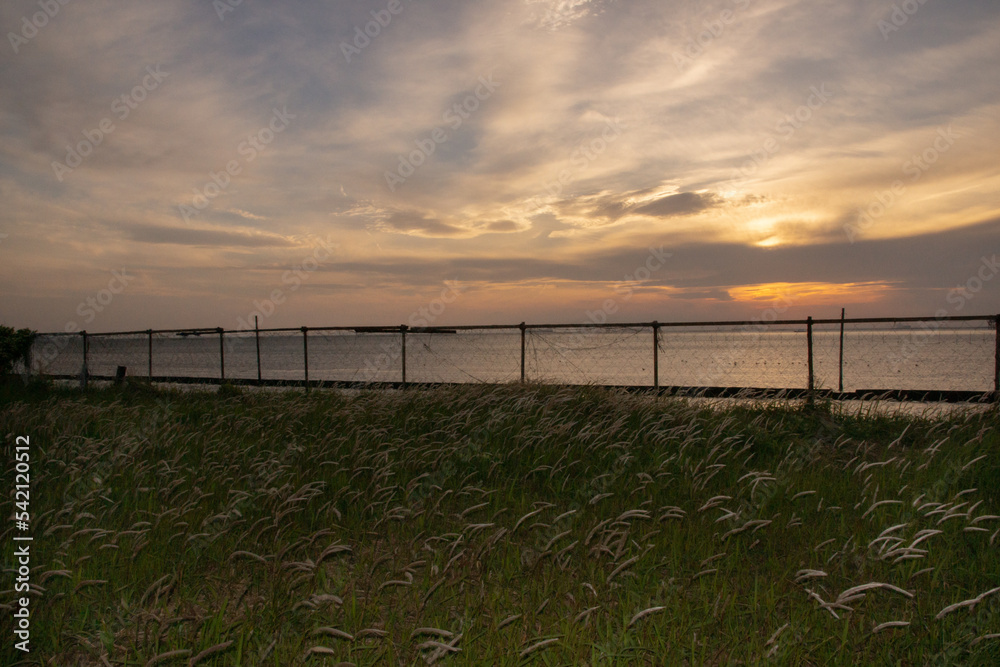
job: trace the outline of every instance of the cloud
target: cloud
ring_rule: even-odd
[[[636,214],[654,217],[670,217],[695,214],[720,204],[721,200],[718,196],[708,193],[683,192],[678,194],[668,195],[637,207],[631,211]]]
[[[131,227],[127,230],[128,238],[141,243],[198,246],[241,247],[250,248],[273,247],[286,247],[295,245],[287,239],[278,235],[258,232],[227,231],[156,225],[141,225]]]
[[[1000,237],[1000,217],[957,231],[937,232],[908,238],[861,241],[853,244],[841,239],[816,244],[768,248],[740,244],[691,241],[674,246],[664,246],[654,237],[645,238],[646,244],[604,248],[578,254],[556,254],[547,258],[446,256],[429,259],[402,259],[394,256],[369,262],[346,261],[330,267],[330,271],[368,274],[393,283],[419,284],[424,276],[433,276],[432,282],[445,275],[466,282],[502,285],[528,280],[586,284],[613,284],[627,280],[648,258],[652,247],[673,253],[663,266],[652,273],[646,284],[705,295],[766,284],[802,284],[803,293],[814,291],[816,285],[859,285],[893,285],[932,289],[938,286],[963,284],[977,269],[988,247],[996,247],[995,239]]]
[[[467,230],[415,212],[407,211],[399,211],[391,213],[376,225],[378,229],[420,236],[443,237],[451,237],[466,234]]]
[[[525,22],[529,26],[550,31],[554,31],[571,26],[574,23],[588,16],[599,14],[603,9],[601,0],[524,0],[531,13]]]
[[[158,267],[141,289],[164,295],[188,280],[223,301],[259,299],[255,283],[220,279],[219,266],[267,270],[296,238],[333,235],[343,246],[354,275],[338,276],[337,289],[401,304],[408,285],[433,284],[446,271],[519,293],[502,307],[515,310],[537,297],[540,309],[566,304],[562,297],[536,294],[534,286],[551,281],[602,299],[601,281],[620,281],[653,243],[679,252],[648,286],[717,303],[734,285],[892,283],[885,308],[913,308],[918,296],[946,292],[1000,235],[997,229],[975,223],[1000,218],[995,157],[1000,151],[1000,4],[986,0],[924,5],[898,30],[884,37],[878,27],[892,3],[699,0],[532,0],[408,2],[348,63],[343,51],[385,3],[352,1],[241,3],[220,20],[210,3],[122,3],[97,0],[67,5],[15,53],[8,42],[0,74],[0,231],[0,278],[27,325],[66,318],[29,304],[32,298],[59,298],[69,284],[81,284],[125,263]],[[900,180],[907,188],[853,246],[842,229]],[[383,177],[438,129],[447,133],[404,185],[390,192]],[[925,154],[940,128],[952,126],[961,138],[915,181],[905,172],[907,161]],[[186,229],[177,211],[236,161],[239,170]],[[491,73],[501,85],[454,129],[444,115]],[[140,85],[147,67],[159,65],[169,76],[123,117],[112,105]],[[105,118],[115,125],[72,171],[57,181],[52,167],[89,140]],[[0,24],[14,32],[39,9],[36,0],[13,0],[0,5]],[[277,107],[295,116],[279,135],[262,134]],[[807,107],[814,86],[836,93],[819,108]],[[267,137],[266,146],[250,152],[247,142]],[[991,303],[992,284],[977,303]],[[608,122],[621,129],[610,141]]]
[[[267,220],[267,218],[263,216],[257,215],[244,210],[236,209],[228,209],[228,213],[229,212],[244,218],[254,220]]]
[[[510,232],[521,231],[521,227],[515,222],[511,220],[498,220],[489,222],[486,226],[486,229],[491,232]]]

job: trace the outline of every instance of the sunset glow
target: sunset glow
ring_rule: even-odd
[[[737,302],[745,302],[765,306],[776,303],[791,306],[795,300],[804,301],[812,305],[835,306],[848,300],[865,303],[884,303],[892,296],[892,286],[882,283],[866,283],[829,284],[825,283],[777,283],[736,287],[728,290],[730,297]]]

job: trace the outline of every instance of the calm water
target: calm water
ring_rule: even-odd
[[[993,390],[995,342],[992,330],[980,328],[929,332],[917,330],[848,330],[844,343],[844,389]],[[738,329],[697,331],[663,328],[659,340],[659,380],[661,385],[804,388],[808,378],[807,341],[805,331],[770,329],[762,334]],[[570,384],[652,385],[653,381],[653,335],[651,329],[600,329],[528,330],[524,364],[528,379]],[[406,334],[406,380],[414,382],[508,382],[520,379],[520,332],[499,331],[450,334]],[[308,338],[309,380],[400,381],[402,357],[399,335],[309,331]],[[220,377],[220,345],[218,335],[202,336],[154,335],[152,349],[154,376]],[[93,375],[113,375],[118,365],[127,366],[129,375],[146,376],[149,362],[149,340],[144,336],[90,337],[89,366]],[[261,376],[266,379],[301,380],[304,376],[304,349],[302,333],[260,335]],[[45,373],[77,374],[82,366],[82,344],[78,337],[51,338],[35,343],[36,366],[43,360]],[[814,331],[814,367],[817,387],[838,389],[840,329]],[[257,378],[256,341],[252,334],[225,334],[224,352],[226,378]]]

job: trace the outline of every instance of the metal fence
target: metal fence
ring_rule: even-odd
[[[1000,316],[888,318],[608,324],[508,325],[440,327],[333,327],[238,330],[212,329],[156,330],[104,333],[49,333],[37,335],[26,372],[64,379],[112,381],[131,376],[158,382],[317,386],[348,386],[531,382],[648,388],[671,393],[697,393],[716,396],[753,392],[852,398],[876,394],[930,400],[995,400],[1000,393]]]

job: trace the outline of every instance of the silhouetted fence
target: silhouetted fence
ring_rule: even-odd
[[[665,392],[728,395],[742,392],[826,395],[849,398],[875,394],[934,400],[995,399],[1000,391],[1000,315],[935,318],[875,318],[666,323],[519,325],[435,327],[311,327],[245,330],[195,329],[37,335],[32,350],[30,372],[63,379],[118,381],[125,375],[155,382],[333,386],[532,382],[650,388]]]

